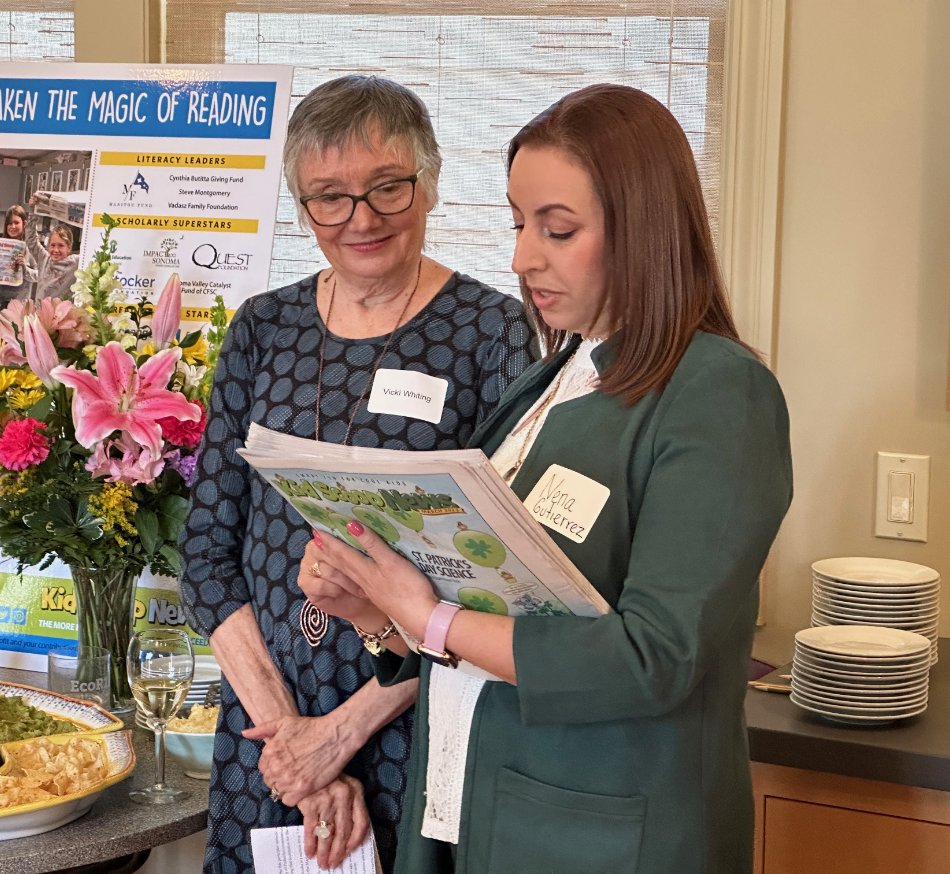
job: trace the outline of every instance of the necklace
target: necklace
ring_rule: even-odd
[[[394,335],[406,314],[420,284],[422,265],[422,258],[419,259],[415,283],[392,329],[387,337],[360,394],[353,406],[347,425],[342,445],[347,445],[356,414],[366,395],[368,389],[374,380],[377,371],[389,348]],[[315,427],[315,439],[320,440],[320,424],[322,389],[322,380],[325,358],[325,346],[336,288],[336,278],[333,274],[326,316],[321,340],[317,384]]]
[[[526,421],[522,422],[512,433],[516,433],[528,425],[530,426],[527,434],[515,461],[504,473],[502,477],[505,483],[509,484],[522,465],[533,443],[534,437],[546,412],[553,402],[561,386],[568,368],[569,361],[564,363],[550,393],[535,410]]]

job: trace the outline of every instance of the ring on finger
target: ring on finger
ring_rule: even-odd
[[[320,561],[316,561],[310,566],[309,571],[310,575],[317,578],[321,577],[321,565]]]
[[[331,832],[331,827],[326,820],[320,819],[313,831],[314,836],[324,840],[330,838]]]
[[[275,802],[279,803],[281,800],[281,794],[274,786],[270,790],[269,797]]]

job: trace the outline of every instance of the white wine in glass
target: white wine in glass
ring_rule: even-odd
[[[149,727],[156,733],[156,783],[151,787],[130,791],[130,798],[138,804],[165,804],[187,797],[190,792],[173,788],[165,784],[165,730],[168,720],[174,716],[187,696],[194,673],[194,657],[191,642],[187,634],[181,630],[149,629],[135,633],[130,642],[127,655],[127,673],[137,708],[144,716]]]

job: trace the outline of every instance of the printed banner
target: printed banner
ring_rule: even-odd
[[[183,283],[182,330],[190,330],[208,321],[216,294],[223,297],[229,316],[246,297],[267,289],[292,77],[292,66],[223,65],[186,67],[147,65],[0,63],[0,211],[20,203],[35,217],[41,241],[55,225],[68,225],[80,265],[85,268],[101,241],[104,213],[119,222],[113,233],[121,280],[131,301],[156,299],[169,275],[178,273]],[[75,607],[69,570],[58,562],[41,572],[31,569],[18,576],[14,560],[0,560],[0,666],[45,671],[47,649],[76,640]],[[136,596],[137,623],[186,627],[174,581],[144,575]],[[210,652],[206,640],[189,628],[198,653]],[[17,295],[28,298],[39,290],[25,280]],[[8,245],[2,253],[10,263],[17,246]]]
[[[33,207],[38,214],[82,228],[77,250],[84,266],[100,241],[103,213],[119,222],[113,235],[122,267],[120,278],[132,298],[155,298],[172,271],[181,275],[183,290],[183,319],[198,323],[207,321],[215,295],[221,294],[230,313],[248,296],[267,289],[292,73],[292,67],[242,65],[176,66],[1,63],[0,68],[0,145],[18,156],[3,163],[8,200]]]

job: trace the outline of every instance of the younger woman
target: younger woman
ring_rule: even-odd
[[[349,526],[369,555],[328,537],[315,537],[301,561],[300,585],[314,601],[379,636],[391,620],[443,657],[433,665],[386,637],[392,651],[377,661],[382,681],[422,675],[410,775],[396,869],[404,874],[513,872],[647,874],[751,871],[753,814],[743,702],[758,598],[758,574],[792,496],[787,410],[775,377],[737,336],[719,273],[696,168],[686,137],[668,110],[644,92],[618,85],[595,85],[566,96],[525,126],[509,145],[509,198],[517,236],[513,265],[550,353],[512,385],[474,438],[522,501],[555,464],[590,524],[581,542],[545,529],[615,610],[598,618],[493,615],[441,604],[425,576],[354,519]],[[486,683],[443,665],[453,654],[503,679]]]

